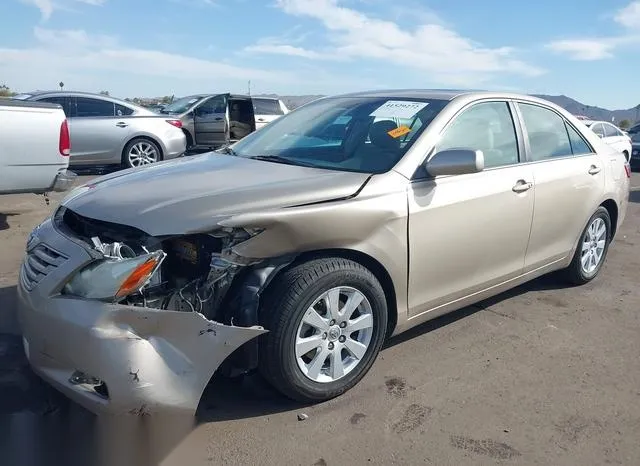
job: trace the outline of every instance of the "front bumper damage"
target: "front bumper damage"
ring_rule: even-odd
[[[72,297],[60,294],[61,285],[71,273],[94,259],[84,246],[64,236],[47,219],[30,238],[25,263],[29,262],[30,255],[37,254],[52,262],[34,277],[34,271],[23,264],[18,289],[19,319],[23,333],[26,354],[34,371],[66,395],[91,411],[98,413],[141,415],[174,410],[195,412],[204,389],[215,371],[228,356],[245,343],[266,332],[262,327],[225,325],[208,319],[198,312],[186,312],[125,305]]]

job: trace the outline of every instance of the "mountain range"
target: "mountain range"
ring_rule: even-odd
[[[628,120],[630,124],[640,120],[640,105],[627,109],[611,110],[595,106],[584,104],[576,100],[564,95],[534,95],[537,97],[548,100],[562,107],[574,115],[582,115],[594,120],[612,121],[618,124],[624,120]],[[290,110],[311,101],[324,96],[322,95],[305,95],[293,96],[269,94],[265,94],[262,96],[276,97],[281,98]]]

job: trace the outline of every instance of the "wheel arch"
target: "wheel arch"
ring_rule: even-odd
[[[390,275],[384,266],[375,258],[363,252],[351,249],[334,248],[336,249],[327,249],[308,251],[298,254],[295,259],[288,267],[294,266],[314,259],[323,258],[342,258],[356,262],[370,270],[378,280],[383,289],[387,305],[388,317],[388,321],[386,335],[387,338],[392,335],[396,327],[398,319],[397,299],[395,287]],[[278,273],[282,273],[281,269]]]
[[[599,205],[603,207],[608,211],[611,221],[611,229],[612,227],[611,238],[613,239],[617,231],[618,221],[618,205],[613,199],[609,198]]]

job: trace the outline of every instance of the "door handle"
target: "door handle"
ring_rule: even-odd
[[[258,121],[262,122],[265,121],[264,118],[258,118]]]
[[[218,117],[214,119],[216,120],[214,121],[220,121],[224,118]]]
[[[589,170],[588,173],[592,175],[594,175],[600,172],[601,170],[601,168],[594,165],[592,165]]]
[[[529,182],[524,181],[526,180],[518,180],[518,181],[512,188],[513,192],[520,193],[525,192],[532,188],[534,183]]]
[[[116,123],[116,126],[122,128],[124,128],[128,126],[128,124],[124,122],[120,122]]]

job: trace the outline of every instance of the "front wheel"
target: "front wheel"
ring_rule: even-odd
[[[375,276],[367,269],[358,263],[340,258],[326,258],[313,260],[291,268],[275,279],[266,296],[261,311],[261,317],[269,333],[262,338],[260,357],[260,371],[273,386],[289,398],[301,401],[323,401],[342,394],[357,384],[369,370],[377,357],[385,337],[388,316],[384,291]]]
[[[585,229],[582,234],[573,259],[570,265],[566,270],[567,277],[570,282],[579,285],[584,284],[595,278],[604,263],[611,239],[611,219],[607,210],[603,207],[599,207],[589,220]]]
[[[160,161],[162,158],[162,153],[160,147],[155,142],[145,138],[135,138],[128,143],[123,151],[123,166],[126,168],[133,168],[151,164]]]

